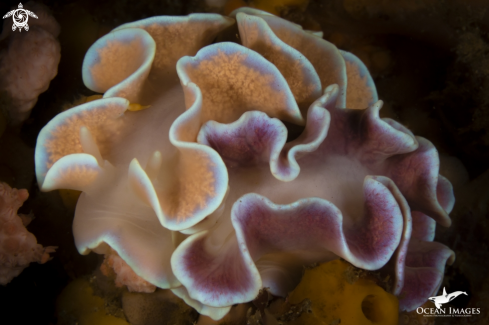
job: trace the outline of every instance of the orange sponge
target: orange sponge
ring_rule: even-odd
[[[22,205],[29,195],[26,189],[13,189],[5,183],[0,183],[0,285],[7,285],[13,278],[17,276],[32,262],[44,263],[51,259],[49,254],[54,252],[56,248],[51,246],[45,247],[37,243],[36,237],[24,227],[32,220],[32,217],[27,215],[17,215],[17,211]]]
[[[156,290],[156,286],[146,281],[142,278],[138,276],[128,264],[119,256],[115,250],[111,249],[106,254],[104,260],[101,266],[102,273],[106,276],[111,276],[115,277],[115,283],[117,287],[127,286],[128,290],[131,292],[142,292],[151,293]]]

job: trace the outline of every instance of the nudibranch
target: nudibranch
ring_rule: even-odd
[[[95,42],[86,54],[82,71],[85,86],[104,97],[60,113],[42,129],[36,147],[36,174],[41,190],[68,189],[83,191],[76,208],[73,230],[76,244],[80,254],[95,253],[119,256],[136,275],[156,287],[170,289],[202,314],[221,319],[232,305],[253,300],[262,287],[268,287],[272,294],[284,296],[297,285],[303,265],[342,258],[359,268],[392,273],[394,280],[392,294],[399,296],[400,310],[413,310],[439,289],[446,263],[453,262],[454,253],[442,244],[433,242],[435,225],[449,226],[454,199],[450,182],[438,174],[439,161],[436,149],[428,140],[415,136],[405,127],[391,119],[378,117],[381,106],[373,80],[362,62],[352,54],[340,50],[322,38],[320,33],[303,30],[300,26],[257,9],[240,8],[227,17],[216,14],[193,14],[186,17],[154,17],[122,25]],[[299,136],[292,136],[291,128],[304,130]],[[224,38],[231,34],[233,42],[215,42]]]

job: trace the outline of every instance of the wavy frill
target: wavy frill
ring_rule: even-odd
[[[43,128],[39,136],[36,151],[36,172],[40,188],[45,191],[64,188],[83,191],[77,206],[73,228],[77,248],[83,255],[92,250],[108,254],[111,248],[140,276],[161,289],[180,286],[170,267],[170,259],[178,240],[174,232],[192,227],[219,208],[227,189],[227,174],[224,164],[215,151],[205,146],[168,136],[168,131],[179,115],[186,110],[176,71],[176,60],[185,55],[194,55],[198,49],[210,43],[220,31],[232,24],[233,20],[219,15],[196,14],[185,17],[156,17],[120,27],[100,39],[89,49],[83,64],[83,79],[88,88],[105,94],[103,99],[92,101],[59,114]],[[155,87],[170,75],[174,76],[172,83],[165,83],[165,92],[155,91]],[[169,46],[171,38],[176,43],[182,37],[187,43],[179,42],[179,46]]]
[[[436,267],[438,275],[453,252],[438,243],[437,263],[426,262],[410,263],[421,252],[414,253],[416,244],[410,239],[413,226],[410,205],[421,207],[440,222],[449,223],[448,213],[453,205],[453,195],[448,183],[437,175],[438,157],[425,153],[433,147],[427,140],[417,137],[395,121],[379,118],[380,102],[365,110],[337,109],[338,86],[331,86],[308,110],[305,130],[296,140],[286,143],[287,129],[281,121],[258,111],[245,112],[239,120],[228,124],[211,121],[204,124],[196,140],[215,149],[226,163],[230,179],[230,193],[225,203],[226,209],[220,222],[212,229],[189,237],[177,249],[172,258],[172,264],[178,278],[186,288],[190,297],[212,307],[222,307],[253,299],[262,286],[269,287],[274,294],[284,295],[292,289],[295,282],[286,273],[294,273],[298,265],[341,257],[359,267],[372,270],[381,268],[391,259],[390,264],[394,264],[395,280],[394,292],[399,295],[406,281],[410,286],[414,281],[412,275],[422,272],[422,268]],[[410,293],[410,302],[401,300],[401,308],[410,310],[417,303],[422,304],[439,285],[442,279],[438,276],[417,284],[419,290]],[[416,214],[414,235],[423,238],[421,232],[426,229]],[[413,185],[426,190],[422,195],[411,196]],[[409,164],[412,160],[423,161],[417,164]],[[407,297],[407,291],[403,290],[403,297]]]
[[[68,188],[83,191],[77,206],[73,228],[77,247],[83,255],[92,250],[106,254],[113,250],[143,279],[161,288],[169,288],[201,313],[216,319],[222,318],[233,304],[253,300],[261,287],[269,287],[273,294],[285,295],[296,285],[304,264],[327,261],[341,257],[360,268],[393,272],[395,280],[393,292],[400,296],[400,309],[410,310],[420,305],[439,288],[446,262],[453,262],[453,252],[441,244],[433,242],[435,223],[450,226],[449,214],[454,202],[451,184],[438,173],[439,160],[435,148],[428,140],[415,136],[398,122],[378,117],[382,105],[368,70],[358,58],[294,24],[264,12],[247,8],[233,12],[242,45],[229,42],[211,44],[216,36],[234,23],[234,19],[212,14],[196,14],[185,17],[156,17],[123,25],[100,39],[89,49],[83,64],[83,80],[88,88],[104,94],[102,99],[93,101],[59,114],[41,130],[36,149],[36,173],[41,190]],[[288,143],[289,125],[303,128],[303,133]]]

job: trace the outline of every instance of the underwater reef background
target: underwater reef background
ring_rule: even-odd
[[[433,142],[440,154],[441,165],[440,173],[450,179],[454,187],[456,200],[451,228],[438,227],[435,240],[448,246],[456,252],[455,264],[446,267],[445,278],[441,288],[446,287],[447,292],[464,291],[469,296],[460,296],[450,304],[456,308],[481,307],[481,314],[469,318],[435,319],[434,324],[489,324],[489,222],[489,18],[489,2],[481,0],[450,1],[310,0],[277,8],[280,16],[312,30],[323,30],[324,38],[340,48],[354,53],[365,63],[374,79],[379,95],[385,104],[380,113],[382,117],[392,117],[417,134]],[[38,1],[49,8],[62,28],[58,37],[61,47],[61,56],[57,76],[52,80],[48,90],[40,95],[29,117],[22,126],[6,126],[0,141],[0,180],[14,187],[28,189],[30,196],[18,212],[36,216],[27,228],[43,246],[58,246],[52,260],[44,264],[33,263],[7,285],[0,287],[0,310],[4,319],[16,320],[11,324],[70,324],[56,314],[56,301],[64,288],[75,279],[87,278],[91,281],[97,294],[104,297],[103,307],[107,313],[121,316],[124,301],[136,301],[143,305],[141,294],[127,293],[103,283],[104,275],[94,272],[102,261],[97,254],[80,255],[74,244],[72,230],[74,210],[66,193],[40,191],[34,176],[34,150],[39,132],[56,114],[69,107],[81,97],[95,94],[83,85],[81,74],[82,61],[89,47],[99,38],[123,23],[158,15],[184,15],[200,12],[223,12],[227,7],[211,7],[205,1],[149,0],[102,1],[90,0],[66,1],[46,0]],[[174,301],[173,305],[159,315],[182,314],[182,318],[173,322],[179,324],[191,324],[197,317],[190,309],[183,312]],[[18,5],[17,1],[5,0],[0,3],[0,13],[5,13]],[[406,313],[399,318],[400,324],[416,324],[419,320]],[[0,92],[0,107],[2,111],[9,105],[8,96]],[[123,308],[128,319],[131,308]],[[7,46],[0,41],[0,51]],[[171,301],[163,297],[157,297],[163,301]]]

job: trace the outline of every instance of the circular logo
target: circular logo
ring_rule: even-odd
[[[28,22],[28,18],[29,16],[33,17],[37,19],[38,17],[31,11],[24,9],[22,3],[19,3],[18,8],[19,9],[16,9],[12,10],[5,15],[4,14],[3,19],[12,16],[13,20],[12,30],[15,31],[18,27],[18,29],[20,33],[23,27],[27,32],[29,29],[29,27],[27,23]]]
[[[28,15],[25,9],[17,9],[13,15],[13,21],[15,25],[19,28],[22,28],[27,25],[28,19]]]

